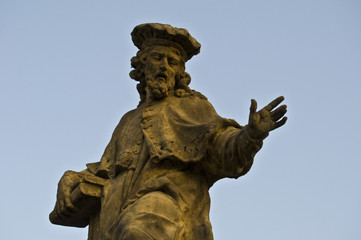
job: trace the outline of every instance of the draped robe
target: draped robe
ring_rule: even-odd
[[[240,126],[233,120],[220,117],[205,97],[197,95],[193,96],[179,97],[171,96],[147,105],[143,103],[133,110],[124,115],[116,128],[100,162],[87,164],[89,173],[107,179],[101,200],[99,236],[100,240],[151,239],[173,239],[202,240],[213,239],[209,218],[210,200],[208,189],[218,180],[225,177],[236,178],[247,173],[253,162],[254,155],[262,147],[262,141],[257,141],[249,137],[246,127]]]

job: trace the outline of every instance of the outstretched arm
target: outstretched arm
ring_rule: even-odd
[[[213,131],[208,138],[207,146],[208,160],[204,164],[206,171],[209,175],[209,178],[214,182],[219,179],[225,177],[236,178],[247,173],[252,165],[254,156],[261,148],[263,143],[263,139],[267,137],[269,132],[285,124],[287,118],[283,116],[287,110],[286,104],[276,108],[284,99],[283,97],[279,97],[257,112],[257,102],[252,99],[250,108],[249,123],[244,127],[240,126],[232,120],[223,119]]]

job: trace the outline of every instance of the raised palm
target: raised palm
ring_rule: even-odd
[[[248,124],[249,128],[249,136],[255,139],[261,140],[268,136],[269,132],[285,124],[288,118],[284,116],[287,111],[287,105],[282,105],[277,108],[276,107],[284,100],[284,96],[280,96],[271,102],[261,110],[257,111],[257,104],[256,100],[252,99],[251,102],[249,120]]]

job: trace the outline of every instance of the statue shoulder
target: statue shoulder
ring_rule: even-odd
[[[203,100],[207,100],[208,101],[207,97],[201,93],[195,90],[191,90],[195,97],[196,97]]]
[[[175,116],[181,116],[182,119],[187,118],[195,120],[196,119],[200,121],[208,122],[210,120],[218,119],[219,117],[216,111],[212,105],[204,95],[196,91],[192,90],[192,94],[187,95],[182,97],[177,97],[170,99],[167,105],[167,113],[173,114]]]
[[[114,131],[113,135],[116,134],[118,134],[121,129],[123,129],[125,125],[127,125],[128,122],[134,121],[139,118],[141,117],[140,111],[139,110],[139,106],[138,108],[131,110],[124,114],[117,125]]]

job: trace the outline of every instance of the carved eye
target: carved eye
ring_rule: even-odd
[[[169,64],[174,66],[178,65],[178,61],[175,59],[171,58],[168,60]]]
[[[161,55],[156,53],[152,53],[151,55],[152,59],[157,60],[161,60]]]

